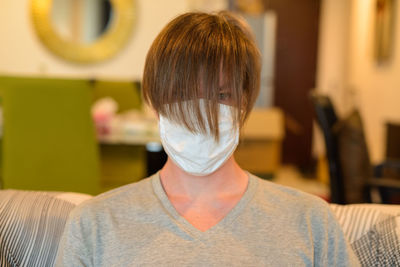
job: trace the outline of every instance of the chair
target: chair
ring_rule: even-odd
[[[400,162],[396,161],[386,161],[376,166],[371,166],[369,158],[368,150],[365,139],[361,117],[358,111],[354,111],[345,119],[339,120],[336,114],[333,104],[328,96],[312,93],[311,97],[315,110],[317,122],[323,132],[329,168],[331,199],[332,203],[344,204],[368,202],[377,202],[390,203],[395,202],[396,198],[400,195],[400,180],[382,177],[386,169],[395,168],[400,169]]]
[[[400,123],[395,123],[389,122],[387,123],[386,124],[386,157],[392,159],[400,160]]]
[[[112,143],[104,143],[100,142],[100,155],[101,185],[107,190],[137,181],[147,176],[146,167],[146,148],[142,145],[135,145],[120,143],[116,144]],[[122,113],[131,110],[140,110],[142,107],[142,103],[140,86],[139,82],[103,80],[92,80],[93,98],[93,102],[105,97],[112,97],[118,104],[118,113]]]
[[[3,145],[2,149],[3,165],[2,176],[3,188],[34,190],[71,191],[92,194],[98,194],[101,190],[99,182],[99,163],[98,150],[93,123],[90,113],[91,99],[91,87],[87,81],[80,80],[10,77],[0,77],[0,88],[3,94],[4,126]]]

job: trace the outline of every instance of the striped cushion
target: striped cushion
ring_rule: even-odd
[[[331,204],[331,207],[336,214],[337,219],[341,225],[345,235],[348,239],[353,249],[361,262],[362,266],[400,266],[400,205],[364,204],[341,205]]]
[[[67,218],[71,210],[78,204],[92,196],[75,193],[47,192],[12,190],[0,190],[0,266],[53,266],[59,243]]]

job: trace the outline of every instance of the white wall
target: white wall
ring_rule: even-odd
[[[350,111],[353,105],[360,109],[364,124],[370,154],[372,161],[377,162],[385,158],[385,122],[390,121],[400,123],[400,34],[395,34],[394,47],[394,54],[390,64],[382,65],[376,64],[373,57],[374,15],[374,0],[323,0],[321,12],[320,45],[318,68],[317,83],[319,90],[327,93],[332,96],[340,115],[343,116]],[[395,29],[400,29],[400,5],[396,6],[397,15]],[[319,140],[317,142],[317,151],[319,146]]]
[[[379,65],[375,62],[373,57],[374,15],[375,1],[369,0],[353,0],[352,13],[352,25],[350,37],[351,46],[350,49],[350,69],[349,84],[356,90],[365,124],[368,142],[372,158],[375,162],[384,158],[385,152],[385,123],[388,121],[400,122],[400,34],[395,34],[394,47],[394,52],[392,60],[388,65]],[[400,27],[400,5],[396,5],[397,16],[395,24],[395,33]]]
[[[349,35],[350,13],[351,1],[347,0],[323,0],[321,7],[319,41],[318,61],[317,68],[317,88],[320,92],[329,94],[335,103],[340,102],[338,106],[338,113],[342,114],[346,113],[349,105],[347,102],[348,85],[347,84],[349,67],[348,66]]]
[[[141,79],[146,54],[154,38],[165,24],[174,17],[188,10],[188,0],[136,0],[137,12],[137,22],[131,39],[126,47],[115,57],[105,62],[93,65],[82,65],[69,63],[55,56],[42,45],[36,36],[30,20],[30,0],[3,0],[0,9],[0,74],[68,77],[81,78],[95,78],[124,79]]]
[[[351,107],[350,100],[348,96],[349,89],[348,85],[349,65],[348,52],[349,54],[349,31],[351,7],[351,0],[323,0],[321,4],[320,16],[318,53],[316,90],[321,93],[326,94],[330,96],[337,110],[338,116],[343,116],[348,112]],[[314,129],[313,150],[315,156],[323,155],[325,151],[325,146],[322,134],[315,123]]]

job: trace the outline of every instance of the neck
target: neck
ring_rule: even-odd
[[[161,177],[161,181],[168,196],[177,197],[183,197],[193,199],[203,198],[204,199],[211,199],[223,196],[243,194],[247,188],[248,180],[248,175],[238,165],[232,156],[216,171],[206,176],[194,176],[187,173],[180,169],[172,160],[168,159],[166,164],[160,172]]]

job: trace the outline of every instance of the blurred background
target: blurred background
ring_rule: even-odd
[[[226,9],[236,12],[246,19],[252,28],[262,55],[261,91],[255,109],[241,135],[241,142],[234,156],[242,167],[266,179],[301,189],[336,203],[370,202],[395,202],[399,200],[399,187],[400,168],[396,160],[400,158],[400,43],[398,31],[400,7],[397,0],[98,0],[4,0],[0,5],[0,69],[1,133],[0,180],[2,189],[12,188],[32,190],[70,191],[96,194],[144,178],[160,169],[167,158],[158,139],[157,119],[141,99],[140,85],[146,54],[153,40],[165,24],[181,13],[192,11],[211,12]]]

